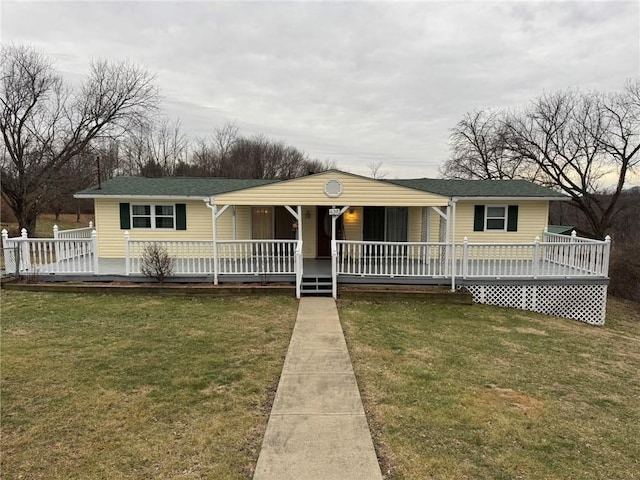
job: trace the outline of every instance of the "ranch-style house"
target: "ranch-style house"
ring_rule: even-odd
[[[476,302],[522,308],[576,319],[594,324],[604,324],[608,278],[609,239],[601,241],[548,232],[549,201],[568,200],[558,192],[521,180],[454,180],[432,179],[376,180],[334,170],[288,180],[266,180],[174,177],[168,178],[118,177],[75,194],[76,198],[94,199],[96,228],[56,231],[52,239],[30,239],[25,231],[22,237],[11,239],[3,232],[4,246],[20,245],[20,269],[59,279],[100,276],[105,279],[140,277],[140,258],[147,245],[160,244],[173,259],[176,279],[216,282],[289,282],[295,286],[296,296],[325,294],[337,297],[343,284],[387,284],[444,285],[471,292]]]

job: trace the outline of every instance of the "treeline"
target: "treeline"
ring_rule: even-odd
[[[331,165],[310,158],[297,148],[261,135],[243,136],[234,124],[225,125],[208,136],[191,140],[182,132],[179,121],[159,118],[161,98],[154,75],[138,65],[125,61],[96,60],[91,63],[88,74],[76,85],[65,81],[47,55],[29,45],[3,45],[0,50],[0,175],[3,205],[7,205],[21,228],[34,232],[38,213],[58,213],[78,207],[71,197],[74,192],[117,175],[168,176],[176,175],[287,179],[326,169]]]
[[[87,154],[100,158],[101,180],[118,175],[127,175],[152,177],[169,176],[221,177],[234,178],[281,179],[294,178],[327,169],[334,164],[312,159],[298,148],[262,135],[243,136],[235,124],[229,123],[213,131],[211,135],[191,140],[181,131],[180,121],[172,122],[166,118],[138,128],[121,139],[96,140]]]
[[[170,176],[279,179],[295,178],[337,167],[334,162],[311,159],[304,151],[283,142],[271,139],[263,135],[243,135],[235,124],[229,123],[215,130],[208,136],[191,139],[182,131],[180,122],[162,118],[117,138],[106,137],[94,139],[87,148],[62,167],[47,193],[48,201],[42,212],[55,214],[89,212],[93,207],[91,202],[84,202],[73,199],[73,193],[117,176],[165,177]]]

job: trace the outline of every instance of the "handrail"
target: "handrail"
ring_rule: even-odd
[[[464,278],[501,278],[506,277],[549,278],[593,277],[607,278],[608,272],[610,238],[603,241],[590,240],[586,242],[568,241],[541,242],[538,237],[534,242],[470,242],[465,238],[464,242],[451,245],[444,242],[384,242],[336,240],[337,249],[336,268],[339,275],[377,276],[390,277],[449,277],[453,268]],[[448,261],[452,262],[451,269],[447,268]]]

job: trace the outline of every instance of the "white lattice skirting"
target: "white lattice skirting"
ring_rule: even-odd
[[[539,284],[516,285],[512,284],[491,284],[487,285],[463,285],[473,296],[474,302],[484,304],[523,309],[556,316],[569,318],[599,326],[604,325],[605,321],[607,294],[607,284],[569,284],[565,285]]]

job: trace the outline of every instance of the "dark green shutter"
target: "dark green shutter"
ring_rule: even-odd
[[[485,205],[475,205],[474,212],[474,231],[484,231],[485,217],[484,219],[485,209]]]
[[[175,204],[176,214],[176,230],[187,230],[186,217],[186,204]]]
[[[130,203],[120,203],[120,228],[126,230],[131,229],[130,218]]]
[[[517,231],[518,217],[518,205],[508,205],[508,210],[507,231],[511,231],[513,232]]]

